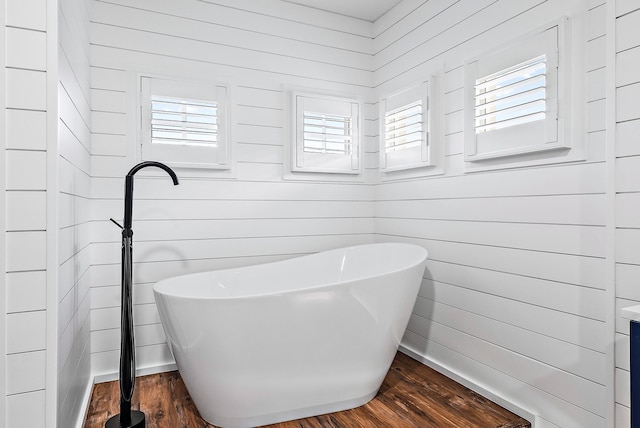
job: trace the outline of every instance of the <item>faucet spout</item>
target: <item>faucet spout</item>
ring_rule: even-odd
[[[154,161],[146,161],[140,163],[136,165],[128,172],[127,176],[132,176],[136,173],[142,168],[154,166],[162,169],[168,173],[172,179],[174,185],[179,185],[178,179],[176,175],[172,169],[166,165],[162,163]]]
[[[147,167],[157,167],[163,169],[171,178],[174,185],[179,185],[178,179],[174,171],[166,165],[162,163],[154,161],[145,161],[134,166],[128,173],[125,178],[125,196],[124,227],[125,230],[130,230],[132,223],[133,188],[133,177],[140,169]]]

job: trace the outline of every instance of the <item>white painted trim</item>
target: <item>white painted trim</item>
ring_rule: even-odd
[[[46,61],[47,96],[46,107],[46,121],[47,125],[46,142],[47,169],[46,200],[47,207],[46,222],[46,284],[47,288],[46,307],[46,369],[45,394],[46,428],[56,428],[57,424],[58,402],[58,283],[58,236],[59,231],[58,216],[58,164],[59,158],[58,137],[59,115],[58,103],[59,73],[58,67],[59,43],[58,29],[59,9],[57,2],[48,1],[46,5],[47,32]]]
[[[586,46],[587,8],[586,3],[574,11],[535,30],[528,33],[518,40],[525,41],[545,28],[558,27],[558,42],[560,67],[557,78],[558,92],[557,108],[558,114],[558,142],[551,144],[544,144],[535,147],[531,146],[522,151],[506,152],[496,156],[492,155],[481,157],[475,156],[471,158],[467,155],[470,144],[468,137],[474,134],[472,123],[467,119],[469,114],[470,92],[473,88],[473,82],[469,80],[469,75],[465,76],[465,111],[464,173],[469,173],[525,167],[539,167],[544,165],[565,164],[585,161],[587,156],[586,137],[586,83]],[[510,42],[493,50],[498,51],[514,44]],[[483,56],[475,57],[465,62],[467,65]],[[571,84],[566,83],[570,78]]]
[[[616,362],[615,349],[616,325],[616,220],[616,101],[616,0],[607,0],[606,7],[606,98],[607,102],[605,127],[606,131],[606,206],[605,281],[606,300],[605,305],[605,319],[607,335],[607,342],[605,348],[605,360],[606,366],[605,388],[606,406],[605,423],[607,428],[612,428],[616,426],[615,371]]]
[[[177,370],[177,365],[174,363],[165,364],[140,368],[136,370],[136,377],[143,376],[160,373],[168,372]],[[118,380],[119,376],[118,372],[112,372],[108,373],[105,373],[94,376],[93,384],[108,382]]]
[[[83,393],[81,396],[81,406],[78,413],[76,423],[73,425],[77,428],[83,428],[87,415],[91,400],[94,383],[96,382],[92,381],[88,382]]]
[[[566,17],[543,27],[535,32],[508,44],[507,46],[490,51],[465,63],[465,71],[464,130],[465,134],[464,157],[465,162],[479,162],[485,160],[558,149],[570,148],[569,140],[565,139],[562,130],[566,108],[563,103],[566,98],[561,90],[567,87],[562,80],[568,75],[565,71],[566,66],[565,41],[569,25]],[[526,57],[527,64],[540,54],[544,54],[547,67],[545,73],[546,106],[545,119],[507,127],[485,133],[476,133],[476,109],[475,102],[477,86],[477,79],[494,79],[497,73],[506,73]],[[515,141],[514,136],[525,134],[526,145],[497,148],[479,153],[479,140],[490,141]],[[528,129],[542,129],[542,142],[537,132],[529,133]],[[477,71],[482,67],[486,70],[481,72]]]
[[[3,286],[0,295],[0,331],[3,336],[3,340],[0,340],[0,414],[2,417],[0,420],[0,428],[4,428],[6,423],[6,339],[6,291],[6,182],[6,174],[3,173],[0,177],[0,206],[5,207],[4,209],[0,210],[0,272],[2,279],[0,282]],[[0,57],[0,110],[2,113],[0,116],[0,130],[2,130],[3,136],[0,140],[0,164],[6,172],[6,99],[5,54]],[[5,34],[5,0],[0,0],[0,46],[6,47]]]
[[[403,353],[464,386],[481,395],[506,409],[531,422],[532,428],[536,428],[538,416],[524,408],[510,401],[504,397],[495,393],[489,389],[470,380],[456,372],[415,352],[400,344],[399,351]]]
[[[217,167],[213,164],[194,164],[190,166],[183,164],[174,164],[164,161],[167,165],[179,170],[178,176],[183,177],[187,172],[190,178],[196,177],[222,179],[237,179],[237,159],[238,155],[237,138],[237,82],[230,78],[210,79],[201,76],[181,75],[177,72],[169,71],[162,74],[148,71],[148,66],[136,64],[127,64],[125,72],[127,93],[126,98],[126,123],[127,155],[130,159],[131,166],[143,160],[142,153],[142,132],[141,127],[142,119],[142,113],[140,108],[141,82],[142,77],[179,81],[210,86],[221,86],[226,88],[227,128],[227,163],[224,168]]]
[[[366,145],[368,144],[365,131],[365,102],[363,97],[354,93],[350,93],[321,89],[317,87],[310,87],[284,84],[281,91],[284,95],[283,112],[283,181],[327,182],[366,183],[365,175],[366,167]],[[359,168],[357,173],[325,172],[297,170],[293,167],[294,159],[294,149],[297,145],[296,138],[296,113],[295,98],[296,94],[305,95],[311,95],[348,102],[350,101],[358,104],[359,152]]]
[[[377,147],[380,166],[376,170],[376,183],[381,183],[441,175],[445,174],[445,140],[444,89],[444,69],[440,69],[428,74],[428,79],[411,84],[378,99],[378,136],[378,143]],[[426,95],[423,99],[427,106],[426,116],[428,117],[427,138],[428,162],[393,168],[382,168],[382,154],[384,150],[384,120],[385,114],[383,106],[383,100],[421,85],[426,85]]]

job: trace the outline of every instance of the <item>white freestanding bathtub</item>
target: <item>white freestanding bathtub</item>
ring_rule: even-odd
[[[201,416],[211,424],[224,427],[252,427],[348,409],[363,405],[375,396],[392,362],[409,319],[422,279],[428,251],[417,245],[386,243],[355,246],[262,265],[185,275],[160,281],[153,287],[156,301],[169,344],[184,382]]]

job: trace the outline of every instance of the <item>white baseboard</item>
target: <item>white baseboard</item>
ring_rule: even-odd
[[[136,371],[136,377],[166,372],[173,371],[177,370],[177,365],[174,363],[169,363],[167,364],[137,368]],[[114,381],[119,379],[119,374],[116,372],[111,372],[107,373],[103,373],[94,375],[93,382],[95,384],[107,382]]]
[[[78,414],[78,419],[75,424],[76,428],[83,428],[87,415],[90,403],[94,382],[88,382],[82,397],[81,408]]]
[[[486,388],[473,382],[465,377],[440,364],[429,359],[400,344],[399,351],[420,362],[466,387],[490,400],[517,415],[525,419],[531,423],[532,428],[536,428],[537,424],[537,416],[531,412]]]

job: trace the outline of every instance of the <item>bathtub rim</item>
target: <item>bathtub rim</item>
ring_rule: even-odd
[[[154,283],[152,289],[155,296],[160,295],[167,298],[186,300],[219,301],[251,299],[272,297],[336,287],[337,286],[345,286],[352,283],[377,277],[381,277],[414,268],[425,263],[428,257],[428,251],[423,247],[417,244],[400,242],[387,242],[385,243],[378,243],[362,244],[326,250],[314,253],[297,256],[292,257],[270,262],[253,264],[245,266],[204,271],[172,276],[161,280]],[[416,262],[403,265],[399,268],[386,271],[373,275],[364,275],[353,279],[329,282],[311,286],[286,290],[270,291],[243,295],[227,296],[204,296],[181,294],[166,291],[168,287],[166,283],[181,279],[204,275],[208,273],[219,272],[225,272],[263,266],[268,266],[293,261],[297,259],[317,256],[324,253],[337,252],[345,252],[352,249],[371,246],[388,247],[398,246],[405,247],[413,247],[424,255]],[[160,290],[163,285],[165,289]]]

